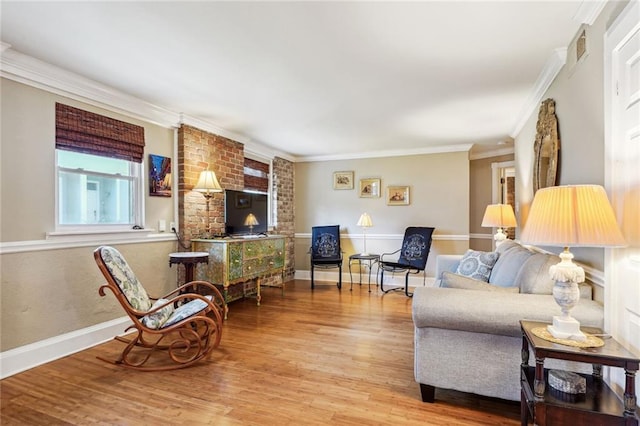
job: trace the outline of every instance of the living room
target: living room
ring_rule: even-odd
[[[528,114],[523,115],[513,138],[513,154],[496,149],[494,156],[475,158],[470,147],[447,151],[422,150],[379,156],[315,160],[311,157],[300,161],[287,153],[264,148],[251,142],[238,141],[246,157],[269,163],[280,170],[279,196],[290,202],[276,205],[278,222],[273,231],[288,238],[287,278],[309,279],[308,254],[311,226],[323,224],[341,224],[345,254],[361,252],[363,232],[355,223],[365,210],[373,217],[374,227],[367,230],[367,249],[377,253],[392,251],[398,247],[406,225],[432,226],[436,228],[426,276],[433,279],[438,254],[458,254],[488,242],[489,231],[477,223],[490,199],[474,200],[473,162],[500,162],[511,160],[515,162],[516,206],[520,233],[532,201],[533,144],[540,101],[553,97],[562,135],[558,185],[593,183],[605,186],[611,199],[619,200],[623,191],[637,191],[637,176],[630,173],[624,182],[613,184],[611,170],[634,160],[611,159],[609,141],[608,71],[602,73],[608,63],[605,36],[628,2],[609,2],[588,26],[588,55],[577,64],[564,63],[564,54],[549,52],[546,80],[542,74]],[[153,110],[155,120],[141,112],[150,108],[130,100],[139,114],[95,100],[71,89],[91,87],[89,79],[72,79],[59,68],[27,56],[2,43],[2,236],[1,251],[2,273],[2,378],[112,338],[123,330],[122,312],[116,302],[99,297],[97,290],[103,281],[90,254],[97,245],[105,243],[118,246],[152,294],[162,294],[175,286],[178,268],[168,266],[167,255],[179,248],[172,232],[140,232],[123,240],[118,236],[99,238],[55,233],[55,103],[62,103],[144,127],[146,143],[145,152],[171,158],[176,169],[188,170],[189,162],[180,162],[180,132],[160,118],[167,111]],[[633,276],[616,270],[619,263],[637,253],[637,244],[628,248],[611,250],[580,248],[572,250],[593,284],[596,299],[604,303],[607,332],[636,351],[640,346],[640,286],[620,285],[611,281],[620,276],[630,283],[638,282],[637,265]],[[206,199],[190,190],[197,181],[197,173],[185,174],[176,178],[172,197],[145,196],[145,227],[155,229],[159,221],[176,222],[181,232],[202,232],[209,218],[205,216]],[[407,206],[387,206],[384,191],[390,185],[409,185],[411,203]],[[380,178],[382,193],[380,198],[359,197],[357,185],[361,179]],[[194,121],[185,125],[202,130],[220,143],[234,142],[231,132],[219,132],[207,123]],[[333,184],[334,172],[354,171],[354,190],[335,190]],[[243,189],[218,169],[213,157],[205,159],[227,189]],[[191,224],[180,211],[192,207],[196,213]],[[335,283],[336,275],[328,272],[320,281]],[[614,374],[610,380],[622,389],[624,379]],[[222,204],[221,194],[213,200],[214,209]],[[214,229],[220,229],[220,219],[212,216]]]

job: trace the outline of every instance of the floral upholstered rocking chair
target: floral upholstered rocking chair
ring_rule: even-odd
[[[99,288],[99,295],[104,296],[107,289],[111,290],[133,323],[125,331],[136,330],[131,336],[116,336],[115,339],[126,344],[121,355],[114,361],[99,357],[101,360],[129,368],[147,371],[169,370],[186,367],[206,357],[219,345],[222,333],[222,320],[226,305],[218,289],[209,282],[201,281],[192,281],[157,299],[151,298],[138,280],[120,252],[113,247],[101,246],[94,251],[94,258],[107,283]],[[147,364],[154,354],[165,354],[172,363],[158,363],[156,359]],[[210,293],[205,296],[199,293]]]

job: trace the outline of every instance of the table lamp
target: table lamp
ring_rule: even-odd
[[[508,204],[492,204],[487,206],[481,225],[483,227],[498,227],[497,231],[494,237],[496,247],[500,245],[508,236],[503,232],[503,228],[507,228],[518,227],[512,206]]]
[[[370,216],[365,211],[360,217],[357,223],[357,226],[359,226],[363,228],[364,250],[361,254],[365,256],[368,256],[366,245],[366,229],[373,226],[373,224]]]
[[[604,188],[597,185],[568,185],[543,188],[536,192],[525,227],[520,237],[523,243],[547,246],[564,247],[564,251],[559,255],[561,262],[550,267],[550,274],[555,283],[553,289],[553,295],[556,302],[561,308],[562,316],[553,316],[553,325],[548,326],[548,330],[555,338],[582,341],[586,340],[586,336],[581,332],[579,322],[570,316],[569,312],[579,301],[580,294],[578,284],[585,280],[584,270],[572,262],[573,254],[569,251],[569,247],[621,247],[626,245]]]
[[[202,193],[206,200],[207,229],[207,233],[211,232],[210,231],[210,200],[216,192],[217,193],[222,192],[223,190],[218,181],[216,176],[214,172],[209,170],[201,171],[198,181],[192,190]]]
[[[249,213],[246,217],[244,222],[244,226],[249,226],[250,232],[250,234],[253,234],[253,228],[255,225],[259,225],[259,223],[256,217],[253,213]]]

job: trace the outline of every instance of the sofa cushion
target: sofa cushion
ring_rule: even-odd
[[[541,253],[535,253],[526,260],[522,265],[514,281],[515,285],[520,288],[520,293],[539,294],[552,294],[552,290],[554,283],[549,274],[549,268],[553,265],[557,264],[560,260],[557,256]]]
[[[489,278],[492,269],[498,259],[498,253],[494,252],[489,252],[477,251],[469,249],[466,252],[457,267],[456,274],[487,282]]]
[[[517,293],[521,290],[517,287],[503,287],[497,286],[481,281],[449,272],[445,272],[442,274],[441,287],[448,288],[454,288],[472,290],[493,291],[497,291]]]
[[[515,286],[515,280],[523,264],[528,258],[535,253],[518,244],[510,240],[505,240],[498,248],[499,257],[491,272],[488,282],[495,285],[503,287],[508,287]]]
[[[419,287],[415,288],[412,304],[412,315],[415,327],[429,327],[518,337],[522,337],[519,321],[523,319],[550,322],[553,316],[560,314],[560,308],[551,296],[547,295],[475,291],[471,297],[469,290],[446,288]],[[604,315],[603,306],[594,301],[582,299],[571,311],[571,315],[579,321],[582,326],[603,328]]]

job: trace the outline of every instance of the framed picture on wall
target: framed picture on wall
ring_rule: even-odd
[[[164,156],[149,154],[149,195],[152,196],[171,197],[172,178],[171,169],[171,158],[165,157]]]
[[[360,180],[359,191],[359,196],[362,198],[380,198],[380,184],[381,180],[378,178],[367,178]]]
[[[352,189],[354,188],[354,171],[339,171],[333,173],[333,189],[337,190]]]
[[[251,198],[250,194],[238,193],[235,198],[235,207],[240,209],[249,208],[251,207]]]
[[[391,186],[391,185],[387,187],[387,205],[409,205],[409,186]]]

